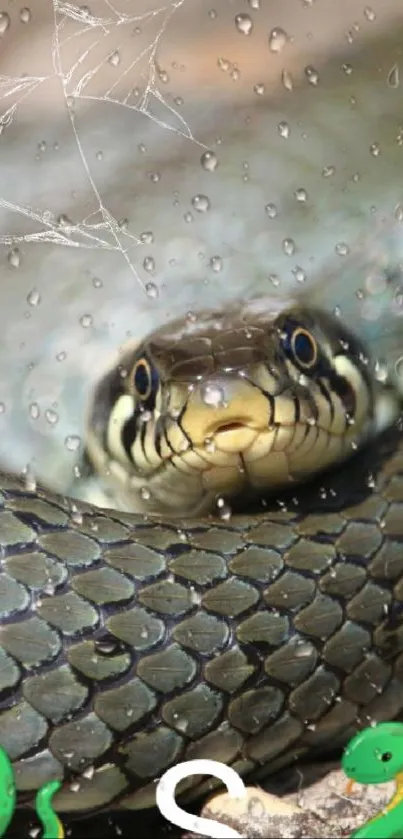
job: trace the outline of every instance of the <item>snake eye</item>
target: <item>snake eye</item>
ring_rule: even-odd
[[[150,364],[147,358],[142,357],[135,364],[133,372],[133,383],[136,394],[141,401],[144,402],[148,401],[153,394],[158,383],[158,377],[156,371]]]
[[[384,762],[389,762],[392,758],[392,753],[388,752],[384,752],[381,756],[381,761]]]
[[[290,322],[286,322],[281,333],[283,348],[287,355],[304,371],[312,370],[315,366],[318,360],[318,346],[316,341],[311,332],[295,323]]]

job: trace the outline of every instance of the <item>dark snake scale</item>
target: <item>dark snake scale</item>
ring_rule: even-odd
[[[400,423],[370,447],[301,495],[298,505],[291,496],[262,514],[174,525],[125,513],[104,511],[37,490],[30,493],[16,477],[1,475],[0,678],[1,699],[0,741],[13,760],[21,801],[31,801],[35,790],[51,778],[66,780],[54,802],[58,811],[92,812],[99,808],[140,808],[155,803],[155,781],[170,766],[182,760],[207,757],[226,762],[244,775],[254,770],[274,771],[298,757],[345,742],[358,726],[395,717],[403,705],[403,439]],[[211,781],[192,778],[183,783],[195,794],[211,788]]]

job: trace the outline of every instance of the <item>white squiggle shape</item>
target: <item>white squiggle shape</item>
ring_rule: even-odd
[[[209,759],[198,759],[182,762],[166,771],[161,778],[156,789],[156,804],[161,814],[172,824],[179,827],[213,839],[245,839],[244,835],[222,823],[190,814],[177,805],[175,799],[175,790],[180,781],[192,775],[209,775],[219,778],[227,788],[230,798],[241,799],[245,797],[245,786],[239,775],[230,767],[221,762]]]

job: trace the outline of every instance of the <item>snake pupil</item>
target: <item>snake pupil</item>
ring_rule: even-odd
[[[387,762],[391,760],[392,758],[392,753],[388,752],[386,752],[382,754],[381,757],[382,762]]]
[[[149,392],[150,387],[151,383],[149,369],[145,362],[139,362],[135,369],[134,378],[134,385],[139,396],[143,398],[146,398]]]
[[[308,367],[315,361],[316,355],[316,349],[314,341],[308,333],[302,330],[297,330],[293,340],[293,349],[297,360],[303,365]]]

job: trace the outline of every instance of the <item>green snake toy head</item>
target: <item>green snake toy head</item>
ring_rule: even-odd
[[[397,723],[382,723],[358,733],[349,743],[344,752],[341,763],[342,769],[351,780],[364,784],[384,783],[395,779],[396,785],[395,794],[385,808],[373,818],[352,834],[351,839],[396,839],[403,836],[403,724]]]

